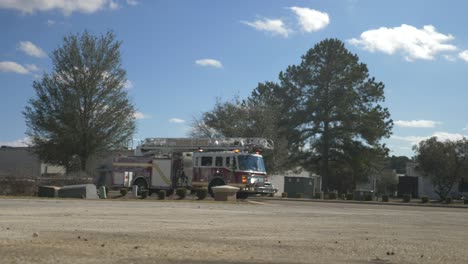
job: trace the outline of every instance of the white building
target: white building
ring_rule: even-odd
[[[430,200],[431,199],[440,199],[439,195],[435,192],[434,187],[429,177],[424,176],[421,171],[417,169],[417,163],[415,162],[407,162],[406,167],[406,176],[415,177],[417,177],[417,192],[419,197],[424,196],[428,196]],[[453,185],[451,192],[448,194],[451,196],[455,196],[459,195],[459,184],[458,182]]]
[[[321,178],[320,176],[313,173],[305,170],[301,168],[296,168],[298,169],[287,171],[285,172],[280,174],[270,175],[270,179],[273,185],[277,188],[278,188],[278,192],[277,195],[282,195],[280,194],[284,192],[285,181],[285,177],[296,177],[313,178],[313,193],[319,193],[321,189]]]

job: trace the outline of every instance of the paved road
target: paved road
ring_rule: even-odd
[[[0,199],[0,263],[210,263],[468,263],[468,210],[462,209],[322,203],[254,200],[249,202],[223,203],[208,201],[179,201],[109,200],[105,201],[37,199]]]

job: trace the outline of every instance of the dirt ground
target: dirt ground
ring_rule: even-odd
[[[116,200],[11,199],[3,197],[0,201],[0,263],[133,263],[137,264],[152,263],[468,263],[468,209],[368,205],[308,202],[256,201],[233,202],[193,201]]]

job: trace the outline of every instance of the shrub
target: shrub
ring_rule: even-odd
[[[411,201],[411,195],[409,194],[404,194],[403,197],[403,202],[407,202],[406,203]]]
[[[196,191],[196,195],[198,199],[199,200],[204,200],[207,196],[208,192],[207,189],[199,189]]]
[[[164,200],[166,197],[166,191],[164,190],[160,190],[158,193],[158,199],[160,200]]]
[[[288,197],[288,193],[286,192],[282,192],[281,197],[283,198],[287,198]]]
[[[303,198],[303,193],[296,193],[296,198]]]
[[[445,198],[445,203],[448,204],[452,203],[453,200],[452,197],[448,196]]]
[[[423,203],[427,203],[429,200],[428,196],[424,195],[422,196],[421,197],[421,202]]]
[[[121,189],[120,192],[121,196],[125,196],[128,192],[128,190],[126,189]]]
[[[353,200],[354,196],[353,193],[350,193],[346,194],[346,200]]]
[[[328,199],[334,199],[332,200],[337,199],[337,193],[335,192],[331,192],[329,193],[328,194]]]
[[[389,200],[389,196],[387,195],[382,195],[381,197],[381,201],[384,202],[388,202]]]
[[[176,195],[180,197],[179,198],[180,200],[185,198],[187,194],[187,189],[183,188],[180,188],[176,190]]]
[[[365,194],[364,197],[364,201],[372,201],[373,199],[373,198],[372,194]]]
[[[37,190],[38,186],[36,184],[35,180],[31,178],[17,178],[12,176],[10,177],[6,177],[0,180],[0,195],[4,195],[25,196],[34,196],[37,194]]]
[[[148,190],[144,190],[146,191],[142,191],[141,194],[141,199],[146,199],[147,198],[149,193]]]

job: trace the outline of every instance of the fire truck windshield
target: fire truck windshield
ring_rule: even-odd
[[[265,172],[265,168],[263,159],[261,156],[245,155],[238,155],[238,160],[239,168],[240,170],[249,171]]]

